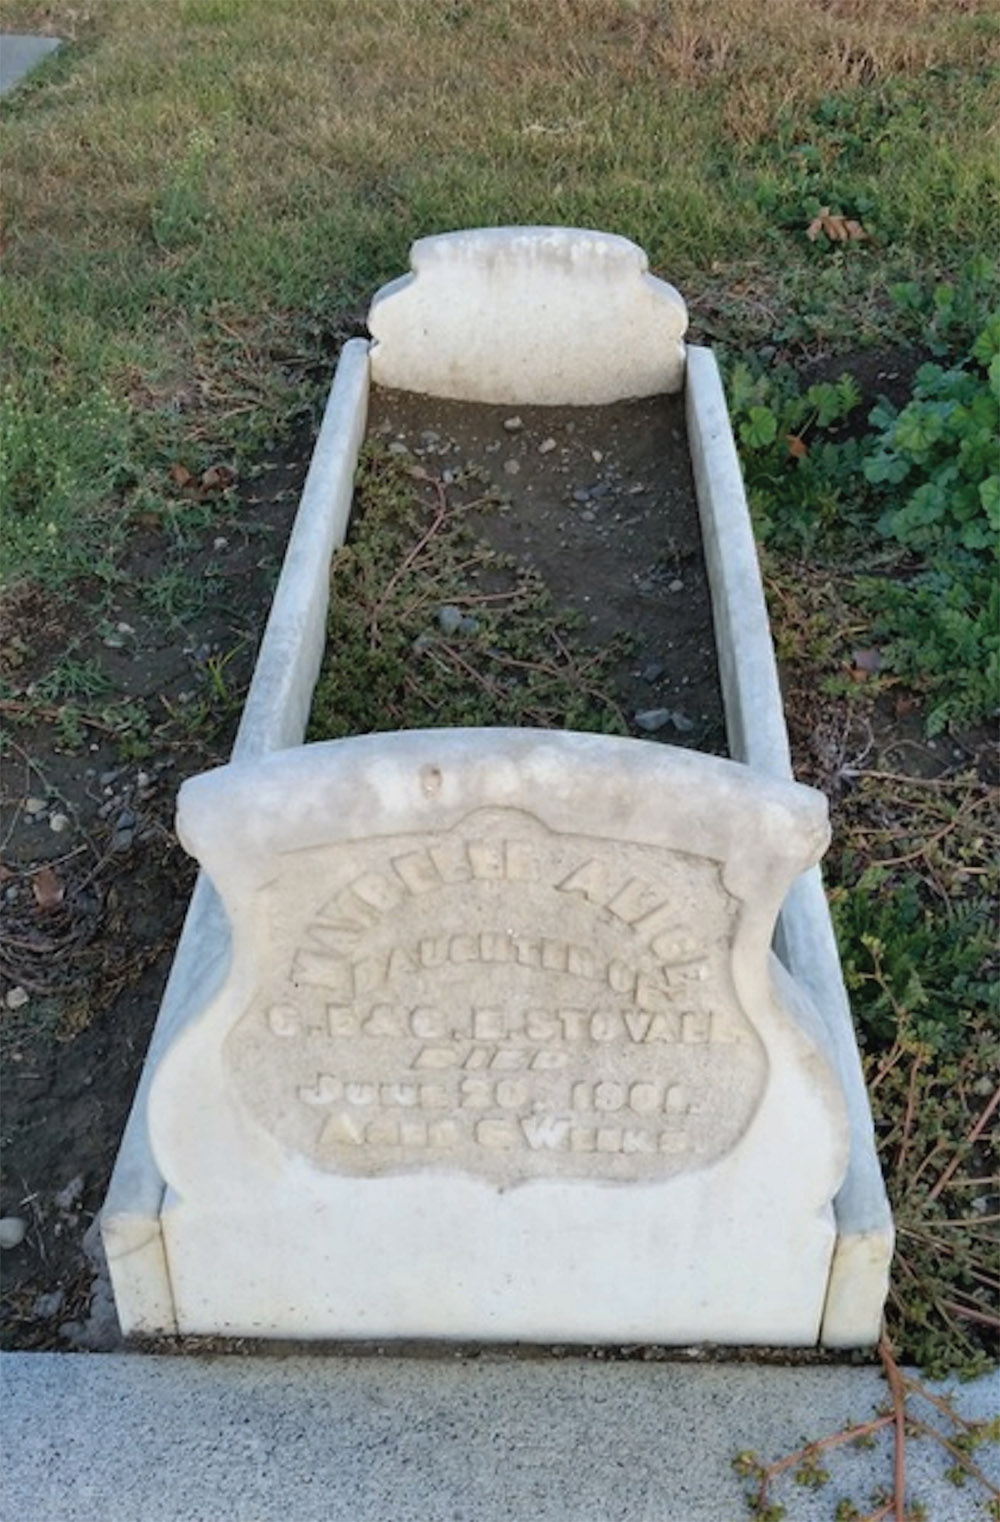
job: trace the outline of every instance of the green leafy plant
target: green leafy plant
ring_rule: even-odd
[[[837,436],[838,430],[861,405],[861,394],[854,379],[846,372],[835,382],[818,382],[801,391],[793,373],[788,367],[755,371],[743,361],[730,370],[728,395],[757,533],[761,540],[778,549],[807,553],[831,548],[856,519],[851,499],[863,455],[856,439]]]
[[[897,282],[890,287],[890,295],[900,322],[909,330],[919,345],[939,357],[964,351],[976,338],[982,326],[984,312],[989,309],[997,287],[998,268],[995,260],[981,253],[969,261],[955,278],[931,284],[914,280]]]
[[[878,611],[876,634],[887,638],[883,656],[888,667],[929,692],[928,730],[936,734],[950,723],[975,720],[988,714],[1000,698],[1000,595],[997,578],[1000,543],[1000,461],[997,444],[1000,421],[1000,311],[989,318],[963,362],[946,368],[932,363],[918,369],[911,401],[900,412],[881,401],[870,416],[878,432],[862,469],[884,507],[877,523],[881,533],[922,558],[914,571],[891,583],[865,581],[860,589],[865,603]]]
[[[998,470],[997,441],[1000,422],[1000,310],[992,316],[973,344],[967,363],[946,368],[927,363],[917,371],[912,400],[899,412],[883,401],[871,413],[870,420],[879,431],[875,446],[863,465],[866,480],[877,486],[907,485],[907,496],[901,505],[892,504],[880,521],[879,529],[918,552],[952,547],[956,543],[969,550],[995,549],[1000,528],[1000,474]]]

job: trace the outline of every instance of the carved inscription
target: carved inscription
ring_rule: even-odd
[[[428,1168],[451,1169],[510,1183],[532,1178],[654,1179],[706,1164],[735,1146],[755,1111],[767,1076],[763,1048],[736,1000],[729,966],[736,905],[724,889],[716,863],[648,847],[554,834],[521,810],[475,813],[446,836],[372,840],[298,854],[266,892],[271,937],[266,980],[226,1042],[226,1060],[254,1117],[289,1147],[331,1171],[372,1174]]]

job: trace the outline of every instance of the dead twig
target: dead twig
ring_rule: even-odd
[[[961,1163],[964,1149],[973,1145],[982,1133],[1000,1102],[1000,1085],[996,1090],[977,1120],[957,1147],[950,1163],[944,1170],[928,1194],[928,1202],[934,1201],[952,1177]]]
[[[378,618],[395,588],[422,551],[444,524],[449,509],[443,483],[439,480],[432,480],[438,495],[438,509],[431,524],[387,582],[372,611],[369,620],[369,632],[371,648],[376,648],[378,641]]]

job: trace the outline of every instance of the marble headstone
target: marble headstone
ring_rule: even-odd
[[[167,1187],[161,1222],[180,1331],[290,1337],[809,1343],[817,1340],[835,1235],[831,1203],[846,1166],[845,1110],[811,1005],[768,949],[777,911],[792,880],[819,857],[827,839],[825,799],[796,783],[767,780],[732,762],[640,741],[532,731],[452,730],[369,736],[284,751],[193,778],[181,791],[179,831],[222,895],[233,933],[227,978],[161,1062],[149,1102],[152,1145]]]

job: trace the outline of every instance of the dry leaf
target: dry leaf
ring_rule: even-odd
[[[830,206],[822,207],[807,229],[806,236],[814,243],[822,233],[831,241],[844,243],[852,240],[856,241],[869,239],[870,235],[859,221],[836,214],[831,214]]]
[[[182,464],[178,462],[174,462],[170,467],[169,472],[171,478],[176,485],[182,489],[186,488],[192,485],[194,478],[191,472]]]
[[[806,457],[808,453],[808,447],[801,437],[790,434],[785,436],[789,455],[794,458],[799,459]]]
[[[38,907],[45,911],[53,909],[63,902],[66,887],[58,874],[51,866],[44,866],[32,876],[32,889]]]
[[[233,484],[236,478],[235,472],[225,465],[213,465],[206,469],[201,478],[200,486],[203,491],[224,490]]]

